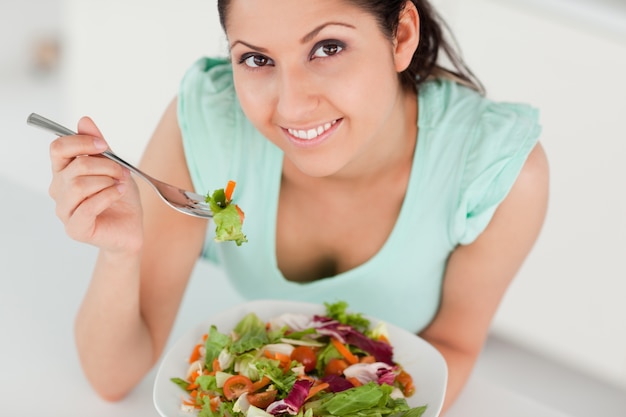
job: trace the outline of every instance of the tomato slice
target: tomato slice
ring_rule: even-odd
[[[325,367],[324,374],[327,375],[334,375],[341,376],[344,370],[348,367],[348,363],[344,360],[335,358],[329,361]]]
[[[245,213],[242,211],[238,205],[235,205],[235,209],[237,210],[240,220],[241,223],[243,224],[245,216]]]
[[[252,383],[250,379],[245,376],[241,375],[234,375],[227,379],[224,384],[223,388],[224,396],[227,400],[232,400],[237,398],[243,394],[243,393],[250,392],[252,388]]]
[[[277,390],[269,390],[256,393],[249,393],[246,398],[250,404],[258,408],[265,409],[272,403],[273,403],[275,399],[277,394]]]
[[[306,373],[308,373],[314,370],[316,366],[317,362],[317,357],[315,351],[311,348],[307,346],[297,346],[292,352],[290,358],[302,364]]]

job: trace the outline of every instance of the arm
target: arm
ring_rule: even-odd
[[[175,319],[185,288],[202,246],[207,221],[179,213],[166,206],[144,181],[138,181],[142,215],[138,226],[132,226],[135,243],[122,249],[101,248],[91,282],[76,319],[75,336],[82,367],[89,381],[102,397],[112,401],[121,399],[140,381],[160,357]],[[142,159],[141,168],[154,177],[185,189],[193,189],[186,166],[176,114],[175,100],[168,108],[149,143]],[[131,181],[121,194],[132,193],[135,183]],[[124,215],[119,215],[118,220],[125,220]]]
[[[534,244],[544,220],[548,202],[548,164],[541,145],[537,145],[531,153],[511,191],[496,211],[488,227],[472,244],[460,247],[453,252],[448,263],[443,286],[443,294],[440,309],[434,321],[419,335],[436,347],[444,357],[449,367],[449,379],[443,411],[445,412],[461,391],[469,376],[485,341],[491,321],[508,286]]]

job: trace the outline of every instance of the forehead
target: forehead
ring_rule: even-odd
[[[294,37],[304,33],[322,23],[330,21],[338,21],[363,26],[364,20],[373,21],[373,17],[365,13],[365,11],[348,0],[231,0],[226,21],[226,33],[229,38],[242,35],[255,34],[253,36],[274,35]]]

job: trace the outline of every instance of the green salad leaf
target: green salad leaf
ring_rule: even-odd
[[[373,382],[370,382],[364,385],[333,394],[326,394],[319,399],[305,404],[305,408],[312,410],[314,416],[328,416],[349,417],[353,416],[368,417],[379,417],[383,416],[404,417],[420,417],[426,409],[426,407],[422,407],[411,409],[404,398],[396,399],[390,397],[394,387],[385,384],[379,385]]]
[[[196,378],[195,383],[198,384],[203,391],[215,391],[218,389],[215,375],[201,375]]]
[[[260,358],[255,364],[261,378],[265,376],[270,379],[275,387],[279,392],[279,397],[283,398],[288,394],[296,381],[297,376],[293,371],[286,372],[281,368],[279,362],[270,359]]]
[[[213,371],[213,361],[219,357],[220,352],[230,344],[231,340],[229,336],[218,331],[216,326],[212,325],[209,330],[205,344],[206,353],[205,360],[205,366],[209,371]]]
[[[327,316],[336,320],[343,324],[349,325],[361,332],[367,331],[370,326],[370,321],[364,317],[361,313],[348,313],[348,303],[344,301],[339,301],[334,303],[324,303],[326,308],[326,314]]]
[[[235,339],[229,348],[232,353],[240,354],[253,349],[258,349],[270,342],[266,330],[265,323],[254,313],[249,313],[237,324],[233,330],[235,335]]]
[[[189,382],[185,381],[184,379],[178,378],[170,378],[170,382],[171,381],[182,389],[182,390],[187,391],[188,385],[189,387]]]
[[[242,232],[243,217],[244,219],[243,211],[229,199],[227,197],[223,188],[206,195],[206,201],[209,205],[213,213],[213,221],[215,225],[215,242],[233,241],[239,246],[248,241],[246,235]]]

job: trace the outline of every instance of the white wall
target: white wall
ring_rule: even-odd
[[[626,132],[624,125],[626,86],[626,6],[623,14],[588,14],[599,19],[586,21],[573,9],[564,9],[557,15],[554,1],[546,11],[530,0],[522,1],[462,0],[452,8],[452,24],[469,63],[486,84],[490,95],[499,99],[530,102],[541,109],[543,129],[542,141],[547,151],[551,167],[552,183],[550,207],[546,224],[537,246],[508,293],[495,320],[494,331],[520,343],[617,384],[626,388],[626,266],[623,261],[626,253]],[[624,23],[622,32],[610,23],[619,19]]]
[[[59,7],[61,0],[0,0],[0,174],[20,184],[45,192],[48,186],[50,174],[50,166],[48,154],[48,137],[26,125],[26,118],[32,112],[42,112],[46,114],[65,115],[65,94],[57,72],[47,73],[39,71],[35,68],[36,44],[42,40],[59,38],[61,31],[63,10]]]
[[[578,18],[564,19],[561,14],[535,7],[535,0],[436,0],[450,20],[470,65],[485,83],[492,98],[533,103],[542,110],[543,142],[552,165],[552,190],[549,217],[538,244],[507,295],[494,322],[494,332],[626,388],[626,267],[622,261],[626,253],[626,134],[623,126],[626,91],[626,38],[602,23],[586,24]],[[131,161],[136,161],[168,101],[174,96],[182,73],[199,55],[223,52],[223,39],[212,0],[64,0],[66,15],[66,54],[68,98],[67,124],[73,124],[83,113],[95,117],[115,151]]]
[[[225,41],[215,10],[215,2],[207,0],[64,0],[67,20],[66,30],[69,121],[73,123],[84,114],[94,118],[115,151],[130,162],[138,162],[145,144],[170,100],[176,95],[180,79],[187,68],[198,58],[207,54],[223,53]]]

